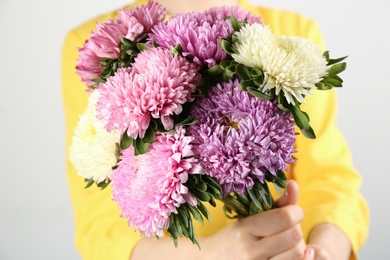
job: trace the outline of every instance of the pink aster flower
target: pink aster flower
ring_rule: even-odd
[[[143,40],[150,31],[153,26],[164,19],[165,15],[165,10],[160,4],[149,1],[146,5],[137,6],[132,9],[119,10],[119,16],[114,20],[109,20],[104,23],[96,23],[96,30],[92,31],[90,37],[79,50],[80,55],[77,61],[76,72],[80,75],[82,82],[88,86],[93,86],[98,87],[98,85],[91,80],[102,77],[102,73],[105,68],[100,65],[103,58],[110,59],[118,59],[122,55],[120,47],[121,42],[120,37],[121,36],[135,42]]]
[[[101,58],[97,56],[93,49],[93,44],[91,40],[87,40],[82,48],[78,49],[80,54],[78,60],[77,59],[78,65],[77,63],[76,70],[77,74],[81,77],[81,81],[87,86],[93,86],[97,87],[99,85],[92,81],[92,79],[100,78],[104,69],[101,65],[100,67]]]
[[[230,21],[222,19],[215,19],[210,15],[192,12],[177,15],[171,18],[165,23],[157,24],[149,35],[150,41],[156,43],[160,46],[169,49],[172,45],[173,47],[180,43],[183,50],[182,55],[196,64],[200,66],[204,66],[211,67],[226,58],[226,54],[222,49],[219,42],[222,37],[226,37],[233,31],[231,26]]]
[[[106,130],[111,131],[117,129],[123,134],[126,130],[128,135],[134,138],[138,137],[143,138],[146,131],[149,126],[151,118],[160,118],[165,130],[171,130],[175,126],[171,116],[182,112],[182,104],[193,101],[192,93],[196,90],[196,86],[201,83],[201,77],[196,66],[180,56],[170,54],[169,50],[158,48],[154,48],[149,50],[144,51],[138,55],[131,69],[119,69],[114,76],[108,78],[106,83],[101,84],[99,88],[101,95],[97,105],[97,117],[105,122]]]
[[[81,77],[82,82],[88,86],[93,86],[97,87],[98,85],[91,80],[101,77],[104,67],[100,66],[102,58],[118,59],[120,55],[120,47],[119,49],[120,40],[119,35],[124,35],[126,32],[123,26],[118,25],[114,21],[110,20],[106,23],[97,23],[97,30],[91,32],[91,36],[79,50],[80,55],[77,61],[76,71]]]
[[[170,223],[169,217],[172,213],[177,214],[177,208],[183,204],[188,203],[192,206],[196,206],[197,202],[195,197],[189,193],[188,188],[184,185],[188,179],[188,175],[198,170],[191,148],[192,137],[185,136],[185,130],[179,127],[174,134],[157,134],[155,142],[149,148],[148,152],[142,155],[134,156],[134,150],[132,146],[124,150],[118,167],[111,175],[113,191],[113,198],[118,204],[123,216],[128,219],[128,224],[138,230],[144,235],[150,237],[155,235],[161,237],[164,228],[168,228]]]
[[[198,119],[198,124],[189,127],[188,133],[194,137],[193,148],[195,156],[207,174],[216,178],[222,187],[226,196],[231,190],[243,195],[246,188],[252,188],[255,177],[264,184],[265,175],[270,173],[275,175],[278,170],[288,171],[287,164],[293,164],[292,154],[296,151],[292,148],[295,142],[294,123],[291,118],[291,114],[281,111],[274,102],[262,100],[252,96],[247,92],[239,90],[238,80],[213,87],[209,92],[209,96],[194,102],[191,114]]]
[[[164,8],[161,4],[155,2],[149,1],[146,5],[142,5],[136,6],[132,9],[119,10],[120,17],[117,18],[117,22],[122,25],[127,29],[127,33],[123,36],[132,41],[138,41],[142,39],[150,32],[152,27],[165,19],[166,12]]]
[[[217,19],[222,19],[228,17],[233,16],[240,22],[242,22],[247,21],[249,24],[258,23],[262,24],[261,18],[258,16],[254,16],[247,10],[237,6],[224,6],[220,7],[213,7],[204,12],[211,15]]]

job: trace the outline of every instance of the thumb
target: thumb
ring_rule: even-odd
[[[283,207],[289,205],[295,205],[297,202],[298,201],[299,189],[297,182],[293,180],[289,180],[291,181],[288,181],[287,186],[283,195],[277,200],[276,205],[279,207]]]

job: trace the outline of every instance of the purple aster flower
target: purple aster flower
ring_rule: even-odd
[[[166,130],[171,130],[175,126],[171,116],[180,114],[184,103],[193,101],[192,93],[196,91],[196,86],[201,83],[201,76],[198,72],[198,67],[191,63],[181,56],[170,54],[169,50],[158,48],[154,48],[141,52],[136,58],[132,68],[123,68],[119,69],[114,76],[108,78],[106,83],[100,84],[99,90],[101,95],[97,104],[97,118],[104,121],[107,131],[119,130],[122,135],[126,130],[128,135],[134,138],[138,137],[143,138],[145,133],[149,126],[151,118],[160,118],[163,125]]]
[[[222,19],[227,17],[234,16],[239,22],[243,22],[246,20],[249,24],[258,23],[262,24],[261,18],[258,16],[254,16],[247,10],[237,6],[224,6],[220,7],[213,7],[204,12],[211,15],[217,19]]]
[[[148,152],[142,155],[134,156],[134,148],[130,147],[123,152],[118,168],[111,173],[113,192],[113,200],[117,202],[122,213],[122,216],[128,219],[129,225],[140,231],[144,235],[150,237],[155,235],[161,237],[164,229],[168,228],[170,223],[169,217],[171,213],[178,214],[177,208],[186,202],[193,206],[197,205],[196,198],[189,192],[187,187],[183,185],[188,179],[188,175],[199,170],[191,149],[191,142],[193,138],[185,135],[185,129],[179,127],[174,134],[157,134],[155,142],[150,146]]]
[[[263,184],[267,172],[275,175],[278,170],[288,171],[287,164],[293,164],[292,155],[295,151],[293,147],[295,140],[294,122],[291,118],[291,114],[281,111],[274,102],[262,100],[252,96],[247,92],[240,90],[238,86],[239,82],[237,80],[212,87],[208,96],[194,102],[191,115],[198,119],[198,123],[189,127],[188,132],[194,137],[193,148],[195,156],[206,173],[218,180],[226,196],[231,190],[243,195],[246,188],[252,188],[256,177]]]
[[[149,36],[151,42],[155,42],[160,46],[168,49],[172,46],[174,47],[179,44],[181,45],[183,51],[182,55],[196,64],[200,66],[204,66],[211,67],[226,58],[226,54],[221,47],[219,42],[222,37],[227,37],[233,30],[230,21],[222,19],[215,19],[210,15],[192,12],[177,15],[171,18],[165,23],[161,23],[155,26]]]

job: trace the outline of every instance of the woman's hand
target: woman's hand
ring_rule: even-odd
[[[299,224],[303,217],[303,212],[301,208],[295,205],[298,198],[298,187],[296,181],[289,181],[285,194],[277,202],[278,209],[274,209],[239,220],[210,237],[204,240],[202,246],[206,252],[214,252],[214,255],[208,255],[213,259],[299,259],[303,259],[306,246],[303,239],[301,229]]]

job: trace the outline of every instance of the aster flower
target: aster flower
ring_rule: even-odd
[[[170,225],[170,214],[178,214],[178,208],[182,205],[186,203],[192,206],[196,206],[197,202],[194,196],[188,192],[188,188],[184,185],[187,181],[190,174],[197,171],[196,159],[194,159],[190,144],[193,138],[185,135],[186,131],[182,128],[178,128],[174,134],[157,134],[155,142],[149,148],[148,152],[142,155],[134,156],[134,150],[132,146],[123,151],[118,168],[111,175],[113,191],[113,198],[118,204],[123,216],[128,219],[128,223],[144,235],[149,237],[154,236],[162,237],[163,229],[167,229]]]
[[[98,184],[109,180],[109,177],[112,171],[112,167],[116,165],[117,160],[115,155],[116,147],[116,143],[119,137],[116,131],[109,133],[104,128],[103,122],[97,119],[95,106],[99,96],[98,90],[96,90],[89,96],[88,105],[84,113],[80,117],[80,119],[76,127],[70,148],[70,160],[77,171],[77,173],[85,179],[91,179]]]
[[[235,61],[250,67],[255,67],[261,69],[265,75],[263,93],[271,90],[275,90],[275,94],[283,93],[286,99],[287,103],[295,104],[294,98],[300,103],[304,103],[304,97],[311,94],[310,90],[316,87],[316,83],[320,82],[322,77],[326,75],[327,67],[327,62],[318,46],[311,42],[302,38],[296,37],[278,37],[271,32],[268,26],[263,26],[259,23],[242,27],[240,31],[236,32],[237,42],[233,44],[232,48],[234,52],[232,56]]]
[[[85,41],[84,46],[78,50],[80,54],[77,61],[76,72],[80,75],[82,82],[88,86],[99,87],[99,84],[94,81],[95,79],[104,78],[113,74],[111,66],[115,68],[119,66],[118,64],[128,64],[131,60],[132,56],[128,54],[129,48],[137,48],[133,46],[122,48],[121,36],[132,42],[139,42],[145,39],[146,36],[154,25],[162,21],[165,16],[165,10],[160,4],[149,1],[146,5],[137,6],[133,9],[118,10],[120,15],[114,20],[109,20],[104,23],[96,23],[96,30],[92,31],[89,39]],[[140,51],[138,50],[131,50],[130,53],[137,53]]]
[[[97,23],[97,30],[91,32],[91,36],[79,50],[80,55],[77,61],[76,72],[80,75],[82,82],[88,86],[97,86],[99,85],[92,80],[102,76],[104,69],[100,64],[103,58],[116,59],[120,57],[120,47],[119,49],[120,40],[119,35],[122,35],[126,33],[124,27],[117,24],[114,21],[110,20],[105,24]]]
[[[194,63],[199,66],[206,66],[210,68],[226,58],[226,54],[222,49],[219,43],[220,39],[229,35],[233,30],[229,20],[218,19],[206,14],[192,12],[177,15],[171,18],[165,23],[157,24],[149,35],[150,41],[156,43],[160,46],[168,49],[172,46],[180,45],[182,49],[182,55]]]
[[[101,97],[97,105],[97,109],[98,113],[97,117],[105,122],[105,126],[108,131],[119,130],[121,134],[126,133],[133,138],[143,138],[152,118],[160,120],[166,130],[171,130],[174,126],[172,115],[179,115],[182,111],[182,104],[193,101],[192,93],[196,90],[196,86],[201,83],[201,77],[196,66],[190,63],[182,57],[170,54],[169,50],[158,48],[154,48],[142,52],[136,59],[132,68],[126,68],[118,69],[115,75],[107,79],[106,83],[100,85]]]
[[[198,123],[189,127],[189,134],[194,137],[193,148],[195,156],[206,173],[215,178],[222,187],[225,196],[232,191],[242,194],[248,189],[252,188],[256,179],[263,184],[268,173],[276,176],[277,171],[288,171],[287,164],[294,163],[291,155],[295,152],[293,148],[295,139],[294,123],[291,119],[291,114],[281,111],[273,102],[259,99],[239,89],[239,81],[235,80],[215,86],[209,91],[209,95],[194,103],[191,114],[198,119]]]
[[[209,14],[216,18],[213,19],[223,19],[227,17],[234,16],[238,21],[242,23],[247,22],[250,24],[257,23],[262,24],[261,18],[258,16],[254,16],[247,10],[237,6],[224,6],[220,7],[213,7],[205,11],[206,14]]]
[[[117,22],[122,25],[128,30],[124,37],[134,42],[137,42],[141,40],[150,32],[152,27],[165,19],[166,12],[163,6],[155,2],[150,1],[145,5],[136,6],[132,9],[119,10],[120,15],[117,19]]]

